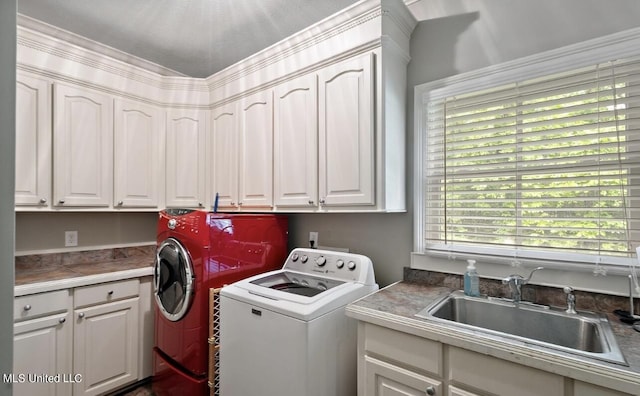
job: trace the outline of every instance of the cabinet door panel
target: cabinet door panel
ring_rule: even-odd
[[[54,204],[68,206],[109,206],[111,199],[113,174],[112,170],[113,158],[113,106],[111,97],[86,89],[58,84],[54,85],[54,151],[53,155],[54,171]]]
[[[467,386],[485,391],[492,394],[505,396],[510,395],[533,396],[537,395],[558,396],[564,395],[564,380],[562,376],[516,364],[489,356],[459,348],[449,347],[449,361],[450,365],[449,376],[452,383],[458,384],[462,387]]]
[[[115,149],[114,165],[115,170],[114,179],[114,207],[158,207],[159,184],[161,164],[160,159],[161,142],[163,137],[164,124],[161,110],[154,107],[134,102],[122,100],[115,100],[115,116],[114,135]]]
[[[375,204],[374,157],[375,134],[373,84],[373,54],[363,56],[328,67],[319,72],[319,159],[320,197],[324,205],[371,205]]]
[[[69,312],[21,322],[14,325],[14,350],[13,373],[16,377],[13,386],[13,394],[17,396],[38,396],[42,395],[53,396],[65,396],[71,394],[71,382],[74,378],[73,373],[71,356],[72,340],[72,326]],[[50,383],[34,378],[33,375],[64,375],[67,381],[54,382]]]
[[[422,375],[370,357],[365,355],[365,394],[373,396],[422,396],[426,395],[428,390],[434,395],[443,395],[442,391],[443,387],[441,381],[436,380]]]
[[[275,205],[282,207],[315,207],[318,203],[317,191],[318,173],[317,159],[318,153],[317,89],[317,76],[309,75],[291,81],[276,87],[274,101],[274,167]]]
[[[256,94],[242,100],[240,110],[240,147],[239,156],[240,162],[239,171],[239,205],[246,207],[271,207],[273,203],[273,112],[272,93],[269,91]]]
[[[238,107],[237,102],[213,111],[212,118],[211,161],[212,167],[211,184],[212,188],[211,195],[214,196],[218,194],[219,199],[218,203],[220,207],[227,207],[236,208],[238,203],[238,124],[239,120]]]
[[[166,169],[166,206],[171,207],[204,207],[205,198],[204,194],[205,186],[205,163],[206,113],[195,111],[183,111],[175,110],[168,113],[167,120]]]
[[[51,179],[52,138],[51,131],[51,85],[48,81],[21,73],[17,73],[16,100],[16,144],[15,205],[46,205],[50,202]]]
[[[76,319],[74,330],[74,371],[81,374],[83,378],[82,382],[74,384],[74,395],[95,395],[135,381],[138,377],[138,325],[139,321],[138,306],[138,298],[134,298],[75,311]]]

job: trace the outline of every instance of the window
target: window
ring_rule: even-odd
[[[416,204],[420,204],[416,242],[421,251],[453,254],[462,252],[508,257],[514,260],[525,258],[575,262],[628,264],[640,242],[640,58],[629,57],[550,73],[540,66],[534,76],[517,68],[510,73],[511,80],[493,84],[488,81],[496,78],[479,73],[462,84],[435,83],[435,89],[422,88],[416,103],[423,108],[418,122],[421,140],[419,193]]]

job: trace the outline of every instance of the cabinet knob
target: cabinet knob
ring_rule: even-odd
[[[231,206],[235,206],[235,202],[230,202]]]
[[[314,205],[314,201],[313,200],[309,200],[308,203],[310,205]]]
[[[119,206],[123,206],[123,201],[118,201],[117,205]]]
[[[198,205],[199,207],[203,207],[203,203],[201,202],[199,202]]]
[[[24,311],[28,311],[31,310],[32,306],[28,304],[23,307]]]
[[[79,318],[84,318],[85,314],[84,312],[80,312],[78,315]]]
[[[110,296],[112,296],[114,292],[115,291],[111,290],[109,291],[108,291],[107,295]]]
[[[62,324],[66,322],[66,318],[62,317],[64,318],[59,318],[59,320],[58,320],[60,324]]]
[[[240,202],[239,201],[238,206],[242,206],[243,204],[244,203]]]
[[[47,199],[45,198],[41,198],[40,201],[41,204],[45,204],[47,203]]]
[[[324,199],[320,199],[319,202],[322,206],[323,205],[325,204],[325,200]]]
[[[58,201],[59,203],[60,204],[64,204],[65,202],[66,201],[62,199]]]
[[[436,390],[434,386],[429,386],[426,390],[426,394],[430,396],[436,395]]]

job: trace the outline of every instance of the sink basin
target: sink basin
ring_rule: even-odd
[[[470,297],[459,291],[455,291],[421,311],[415,316],[429,319],[442,320],[469,329],[485,332],[489,335],[507,338],[531,344],[623,365],[627,364],[617,344],[606,315],[582,311],[575,314],[568,314],[558,308],[522,303],[517,305],[512,301],[487,297]]]

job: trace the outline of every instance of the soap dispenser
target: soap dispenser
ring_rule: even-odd
[[[464,275],[464,293],[469,296],[480,296],[479,287],[479,279],[478,274],[475,267],[475,260],[469,259],[467,261],[468,265],[466,271]]]

